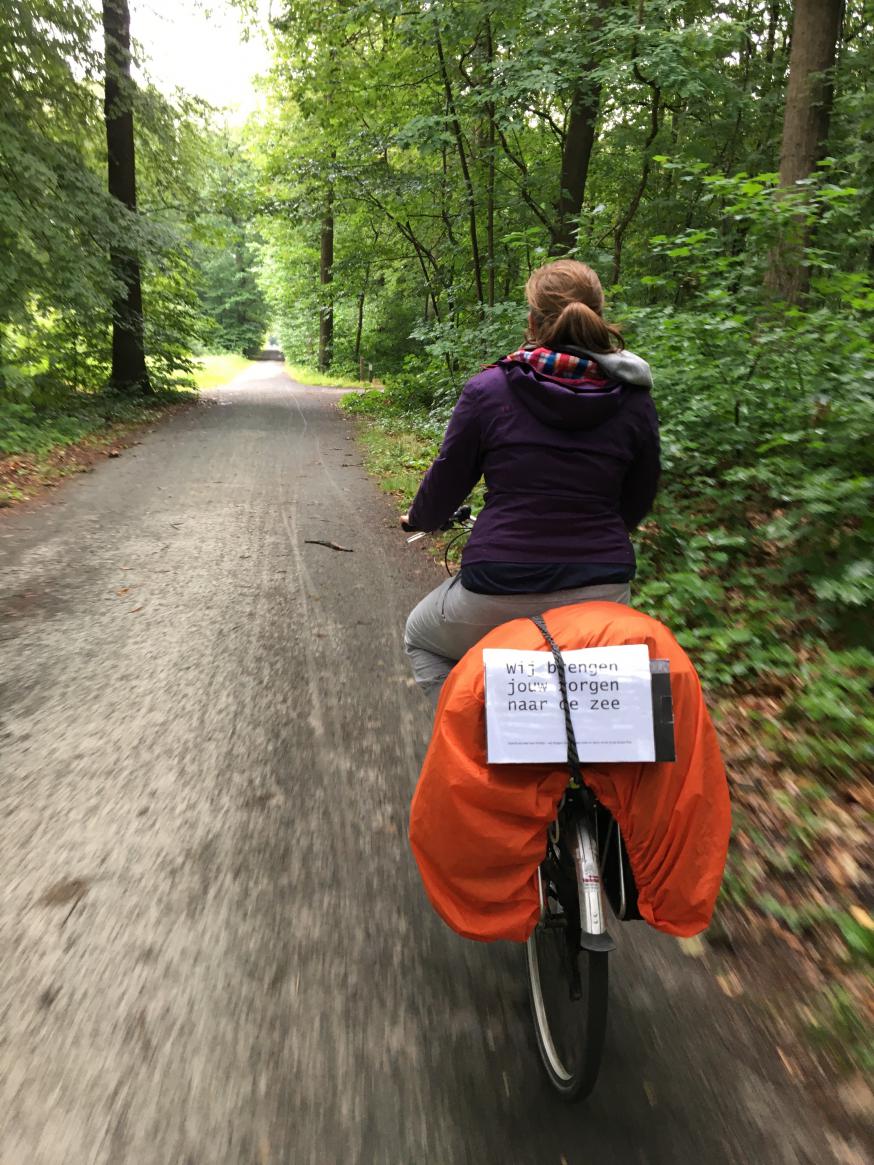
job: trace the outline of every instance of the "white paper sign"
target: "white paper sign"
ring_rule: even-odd
[[[563,651],[571,717],[581,762],[654,761],[655,753],[649,653],[646,644]],[[487,742],[489,763],[565,762],[567,758],[567,739],[556,664],[550,651],[524,651],[484,648]]]

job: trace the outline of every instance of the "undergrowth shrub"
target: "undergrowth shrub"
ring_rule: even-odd
[[[55,447],[73,444],[114,424],[136,424],[159,414],[167,405],[188,399],[188,394],[178,390],[168,390],[145,397],[131,398],[114,393],[91,394],[62,394],[51,403],[36,404],[31,401],[0,400],[0,456],[30,455],[43,456]]]
[[[871,702],[871,693],[874,688],[874,653],[863,647],[839,652],[820,644],[801,661],[779,722],[766,724],[766,733],[789,763],[799,770],[815,771],[837,781],[855,781],[874,771],[874,713]]]

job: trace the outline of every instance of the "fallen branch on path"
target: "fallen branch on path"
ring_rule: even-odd
[[[334,542],[325,540],[313,540],[308,539],[304,540],[305,544],[312,544],[325,546],[336,551],[351,553],[353,552],[353,548],[344,547]]]

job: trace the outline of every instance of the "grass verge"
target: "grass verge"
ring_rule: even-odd
[[[207,390],[218,387],[230,381],[251,366],[254,362],[237,353],[205,354],[196,360],[193,375],[194,382],[199,391]]]
[[[333,372],[326,374],[310,367],[285,363],[285,370],[290,377],[302,384],[317,387],[329,387],[361,389],[368,389],[374,387],[364,382],[337,374]]]

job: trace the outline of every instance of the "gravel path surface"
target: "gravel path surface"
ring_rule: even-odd
[[[723,1165],[839,1161],[836,1143],[805,1106],[773,1050],[761,1047],[741,1008],[671,941],[632,925],[621,931],[614,967],[608,1054],[597,1093],[587,1104],[571,1109],[550,1095],[534,1058],[520,949],[464,943],[434,918],[422,894],[404,836],[407,811],[428,730],[427,707],[408,681],[400,638],[405,612],[441,576],[419,546],[407,547],[387,504],[362,470],[349,422],[336,411],[337,391],[302,387],[269,363],[255,369],[44,503],[5,516],[0,524],[3,717],[0,738],[0,1165]],[[308,538],[335,541],[353,554],[305,543]]]

